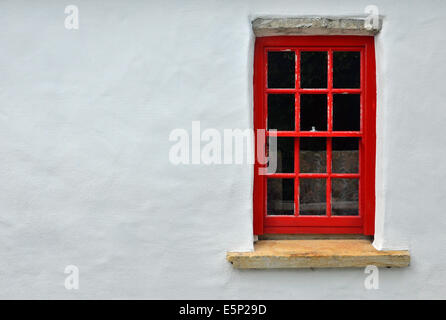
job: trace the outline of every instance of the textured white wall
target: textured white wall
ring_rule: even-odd
[[[446,292],[446,216],[443,212],[446,205],[446,154],[444,129],[446,120],[444,77],[446,73],[445,30],[446,3],[442,1],[330,1],[326,0],[224,1],[21,1],[0,2],[0,242],[0,298],[371,298],[441,298]],[[366,291],[363,284],[365,276],[362,269],[241,271],[233,269],[225,260],[225,250],[249,250],[252,246],[252,168],[248,166],[173,166],[168,162],[169,134],[173,128],[190,128],[192,120],[200,120],[203,128],[250,128],[252,123],[252,56],[253,40],[249,20],[256,15],[360,15],[368,4],[376,4],[385,18],[384,27],[377,40],[378,78],[378,218],[376,246],[382,248],[410,248],[413,262],[408,269],[381,269],[379,291]],[[71,263],[80,268],[80,290],[68,292],[64,287],[64,267]],[[80,30],[72,31],[64,29],[64,7],[69,4],[78,5],[80,12]]]

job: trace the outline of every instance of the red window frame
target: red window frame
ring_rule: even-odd
[[[374,235],[375,197],[375,166],[376,144],[376,83],[374,38],[367,36],[278,36],[256,38],[254,60],[254,128],[256,132],[260,129],[266,130],[267,112],[266,105],[268,93],[295,93],[295,131],[277,131],[276,136],[281,137],[295,137],[295,173],[278,173],[263,175],[259,175],[259,169],[265,166],[257,158],[254,168],[254,192],[253,196],[254,220],[254,235],[277,233],[359,234]],[[295,183],[294,192],[295,212],[294,216],[266,216],[266,179],[272,176],[279,178],[294,178]],[[298,204],[299,190],[299,177],[327,178],[327,216],[299,216]],[[300,89],[300,51],[310,49],[316,51],[323,50],[328,52],[328,82],[327,89]],[[271,51],[287,51],[292,50],[296,52],[295,79],[295,89],[267,89],[267,52]],[[336,178],[359,178],[359,216],[331,216],[331,177]],[[333,72],[332,71],[333,51],[361,51],[360,89],[332,89]],[[361,94],[360,131],[332,131],[333,93],[352,93]],[[324,132],[299,131],[300,115],[300,97],[301,93],[326,93],[328,102],[327,109],[328,130]],[[298,137],[327,137],[327,173],[319,174],[296,173],[299,159]],[[347,174],[331,173],[331,137],[359,137],[359,143],[360,165],[358,174]],[[258,142],[256,134],[255,154],[259,154],[257,148],[265,148],[264,142]],[[266,131],[268,136],[271,132]]]

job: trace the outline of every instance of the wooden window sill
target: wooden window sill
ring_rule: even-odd
[[[227,252],[227,259],[235,268],[244,269],[263,269],[286,268],[340,268],[365,267],[368,265],[374,265],[378,267],[408,267],[410,260],[410,256],[409,251],[405,250],[397,251],[379,251],[374,248],[369,240],[359,239],[311,239],[309,240],[262,240],[255,243],[253,252]]]

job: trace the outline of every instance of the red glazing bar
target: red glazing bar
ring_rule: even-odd
[[[329,49],[328,54],[327,86],[328,90],[327,101],[328,103],[327,108],[327,112],[328,132],[332,132],[333,125],[332,120],[333,98],[332,90],[333,84],[333,51]],[[331,218],[331,178],[332,156],[332,138],[327,138],[327,146],[326,144],[327,152],[327,171],[328,177],[326,181],[326,204],[327,216]]]
[[[294,194],[294,198],[295,216],[299,216],[299,174],[300,168],[299,159],[300,143],[299,138],[295,138],[294,143],[295,152],[294,153],[295,174]]]
[[[303,178],[326,178],[330,176],[330,177],[335,178],[357,179],[360,175],[357,173],[333,173],[327,174],[329,173],[300,173],[296,176]]]
[[[329,49],[328,54],[328,65],[327,76],[328,74],[327,81],[327,87],[328,91],[327,98],[328,105],[327,112],[327,116],[328,132],[332,132],[333,125],[332,122],[332,103],[333,97],[332,93],[333,81],[333,70],[332,66],[333,62],[333,51]]]
[[[331,174],[332,154],[332,138],[327,138],[327,175],[328,175],[326,183],[326,188],[327,192],[326,197],[326,202],[327,216],[331,217]]]
[[[353,179],[357,179],[361,176],[360,175],[359,173],[332,173],[329,175],[333,178],[338,178]]]
[[[346,89],[336,88],[332,88],[331,91],[333,93],[338,93],[343,94],[341,93],[348,94],[346,93],[354,94],[358,94],[362,93],[362,90],[360,89]]]
[[[273,132],[268,131],[266,136],[288,137],[360,137],[362,136],[362,132],[358,131],[332,131],[334,132],[320,131],[315,132],[309,131],[302,131],[298,132],[292,131],[279,131]]]
[[[275,94],[291,94],[295,93],[296,90],[294,89],[282,89],[266,88],[265,91],[266,93]]]
[[[328,93],[328,89],[323,88],[319,89],[320,88],[310,89],[306,88],[302,88],[298,90],[300,92],[298,93],[307,94],[324,94]]]
[[[284,179],[291,178],[295,178],[296,176],[296,174],[294,173],[269,173],[264,176],[267,178],[280,178]]]
[[[326,173],[300,173],[299,172],[298,177],[303,178],[327,178],[328,176],[328,174]]]
[[[264,101],[263,99],[264,107],[264,120],[265,128],[267,131],[268,127],[268,102],[267,104],[268,98],[268,94],[266,90],[268,86],[268,80],[267,82],[268,76],[268,54],[267,50],[264,50],[264,75],[263,82],[262,86],[264,87]]]
[[[299,93],[308,94],[327,94],[331,91],[333,93],[341,93],[348,94],[346,93],[355,94],[359,94],[363,91],[360,89],[350,89],[332,88],[331,90],[327,89],[299,89],[298,91]],[[291,89],[268,89],[268,92],[273,93],[291,93],[294,91]]]
[[[298,92],[300,87],[300,51],[296,49],[295,54],[295,130],[297,133],[300,129],[300,96]],[[300,170],[299,158],[300,148],[299,138],[295,137],[294,142],[294,168],[296,176],[294,180],[294,208],[295,210],[294,215],[297,217],[299,214],[299,181],[298,174]]]

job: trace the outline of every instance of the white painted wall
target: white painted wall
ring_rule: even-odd
[[[446,1],[358,1],[354,0],[196,1],[14,1],[0,1],[0,298],[365,298],[444,298],[446,281],[446,167],[445,106],[446,42]],[[189,129],[193,120],[200,120],[203,128],[249,128],[252,124],[252,65],[253,41],[249,20],[256,15],[360,15],[368,4],[376,4],[385,18],[383,30],[377,38],[378,78],[378,144],[377,193],[379,198],[376,246],[380,248],[410,248],[413,260],[409,269],[381,269],[379,291],[364,290],[363,269],[235,271],[225,260],[226,250],[249,250],[252,246],[252,168],[248,166],[172,166],[168,160],[170,130],[177,128]],[[72,31],[64,29],[64,7],[69,4],[78,5],[80,12],[80,30]],[[64,289],[64,267],[71,263],[80,268],[80,290]]]

